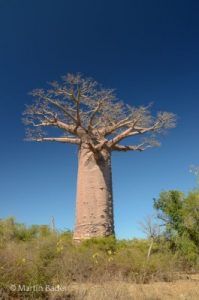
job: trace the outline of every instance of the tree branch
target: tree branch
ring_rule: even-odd
[[[147,148],[156,147],[160,146],[160,144],[157,140],[150,138],[145,138],[142,143],[141,143],[137,145],[125,145],[115,144],[110,147],[111,146],[107,145],[109,146],[111,150],[122,151],[143,151],[147,149]]]
[[[109,146],[111,147],[118,143],[124,139],[128,137],[136,135],[141,134],[148,132],[151,132],[157,129],[158,129],[159,122],[157,122],[152,126],[147,128],[139,127],[132,126],[125,130],[121,133],[119,134],[111,140],[109,142]]]
[[[77,126],[81,126],[80,110],[80,97],[81,93],[79,89],[78,90],[78,95],[76,101],[76,114],[77,122]],[[74,97],[74,94],[73,95]]]
[[[51,99],[47,97],[45,97],[45,101],[46,100],[63,111],[65,114],[73,120],[76,125],[77,121],[68,111],[68,108],[66,109],[59,103],[55,101],[54,101]]]
[[[96,107],[90,117],[89,124],[88,123],[88,128],[92,128],[92,123],[94,119],[102,104],[102,103],[103,102],[99,101]]]
[[[78,138],[62,137],[46,137],[48,138],[43,138],[33,139],[33,141],[41,142],[45,141],[54,142],[59,142],[64,143],[77,144],[79,145],[80,143],[80,139]]]
[[[138,145],[118,145],[120,144],[113,145],[111,149],[117,151],[125,151],[123,152],[130,151],[143,151],[147,149],[148,148],[152,147],[152,145],[145,145],[145,143],[142,143]]]
[[[121,128],[127,126],[132,123],[132,120],[128,120],[131,118],[129,117],[126,118],[112,125],[99,129],[99,132],[103,134],[105,136],[106,136],[112,133],[116,130]]]
[[[73,134],[76,134],[76,126],[67,124],[58,120],[56,120],[54,126],[57,126],[58,128],[63,129]]]

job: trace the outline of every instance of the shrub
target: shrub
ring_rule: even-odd
[[[190,244],[190,238],[185,235],[180,237],[174,236],[172,241],[164,236],[159,237],[154,243],[150,258],[147,260],[147,254],[150,242],[149,240],[140,239],[126,240],[117,240],[113,237],[100,238],[88,240],[76,245],[72,241],[72,233],[68,231],[61,232],[52,230],[47,226],[33,226],[27,227],[23,225],[16,223],[13,218],[0,221],[0,288],[9,290],[9,286],[13,284],[30,286],[61,285],[70,287],[73,283],[82,284],[91,284],[90,283],[103,285],[107,282],[117,281],[143,283],[160,280],[167,281],[172,280],[177,272],[183,270],[197,270],[199,264],[196,263],[199,257],[194,243]],[[28,297],[44,299],[47,294],[40,291],[33,291],[28,293]],[[70,292],[71,297],[76,297],[74,293]],[[171,241],[175,247],[171,248]],[[91,295],[87,290],[86,295]],[[16,297],[21,296],[15,293]],[[107,291],[108,296],[111,291]]]

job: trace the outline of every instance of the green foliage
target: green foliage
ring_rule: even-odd
[[[178,232],[181,231],[182,221],[182,209],[184,197],[183,193],[182,193],[178,191],[170,191],[168,192],[162,192],[158,200],[154,199],[154,208],[159,211],[158,212],[158,217],[163,221],[166,226],[167,230],[169,233],[174,230]]]
[[[1,242],[11,240],[26,241],[30,240],[34,238],[42,237],[51,235],[52,231],[53,230],[46,225],[33,225],[29,227],[28,227],[23,224],[21,224],[16,222],[14,217],[11,217],[4,220],[0,220],[0,240]]]
[[[182,193],[178,191],[174,191],[162,192],[159,198],[154,201],[154,207],[158,212],[158,216],[165,226],[165,235],[170,242],[170,246],[173,250],[178,251],[190,262],[195,262],[198,260],[199,250],[199,190],[194,190],[186,196]]]
[[[116,240],[114,236],[107,236],[109,237],[101,238],[94,238],[87,240],[83,241],[81,247],[97,249],[100,251],[108,252],[109,251],[115,252],[116,248]]]

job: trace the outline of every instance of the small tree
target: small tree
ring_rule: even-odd
[[[52,82],[49,89],[35,89],[30,94],[36,99],[32,105],[28,105],[24,113],[24,122],[28,126],[27,135],[27,139],[32,141],[43,142],[47,141],[74,144],[78,145],[79,149],[79,156],[77,190],[76,226],[73,238],[78,240],[98,236],[114,235],[113,212],[112,183],[111,166],[111,153],[114,151],[143,151],[148,148],[158,145],[155,135],[160,133],[166,129],[175,127],[175,114],[166,112],[159,112],[155,118],[151,115],[149,106],[133,107],[118,100],[113,90],[104,88],[94,80],[77,75],[68,74],[67,76],[62,77],[62,81],[58,83],[57,81]],[[136,144],[125,145],[120,142],[130,137],[140,136],[146,135],[144,139]],[[51,128],[56,128],[62,131],[62,135],[48,136]]]
[[[165,234],[167,238],[171,244],[171,248],[175,248],[179,250],[185,256],[189,259],[194,260],[198,257],[199,251],[199,190],[195,190],[191,192],[186,196],[181,192],[177,191],[170,191],[161,193],[159,198],[154,201],[154,207],[158,213],[158,217],[163,223],[161,224],[165,226]]]
[[[147,254],[147,260],[149,260],[153,246],[154,242],[157,241],[160,236],[161,231],[160,229],[160,225],[157,223],[155,223],[152,217],[153,216],[147,216],[144,221],[140,223],[142,230],[146,235],[148,239],[150,242]]]
[[[167,235],[171,235],[175,232],[179,232],[179,233],[183,231],[182,224],[183,226],[183,211],[184,195],[183,193],[176,190],[172,190],[172,191],[165,192],[161,192],[159,197],[158,199],[154,199],[154,207],[157,211],[157,217],[162,221],[161,225],[165,226],[167,234]]]

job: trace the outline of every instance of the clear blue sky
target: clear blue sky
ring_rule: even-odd
[[[143,236],[138,224],[147,215],[151,214],[153,200],[162,190],[177,189],[186,192],[194,187],[196,183],[194,176],[189,173],[190,164],[199,164],[199,18],[199,1],[167,0],[163,1],[133,0],[118,1],[92,0],[36,0],[32,1],[22,0],[0,0],[0,106],[1,112],[0,125],[1,131],[0,164],[0,218],[15,216],[19,222],[30,224],[48,224],[54,215],[56,227],[73,229],[75,212],[75,198],[77,163],[77,150],[75,146],[59,144],[42,144],[23,142],[24,132],[21,116],[25,103],[31,103],[31,97],[26,94],[34,88],[44,87],[47,81],[56,80],[68,72],[80,72],[87,76],[92,76],[106,87],[116,88],[119,97],[132,105],[139,105],[154,102],[153,111],[161,110],[172,111],[178,115],[178,126],[167,134],[162,140],[162,147],[142,153],[113,153],[113,162],[114,201],[116,233],[119,238],[127,238]]]

